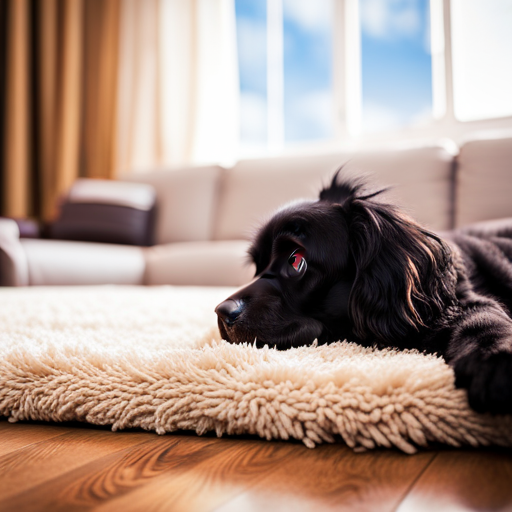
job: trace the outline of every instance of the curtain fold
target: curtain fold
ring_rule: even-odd
[[[6,22],[6,36],[0,43],[4,56],[0,61],[6,80],[0,99],[3,111],[1,137],[0,214],[15,217],[39,217],[49,221],[55,214],[58,197],[65,192],[78,176],[113,178],[115,171],[117,61],[119,25],[119,0],[3,0]]]
[[[30,167],[30,138],[29,115],[31,99],[29,93],[29,86],[30,74],[29,63],[30,25],[28,0],[19,0],[10,3],[7,10],[6,72],[5,111],[5,140],[4,155],[5,169],[3,175],[3,196],[4,208],[11,216],[25,216],[30,210],[30,191],[28,186]]]
[[[40,190],[41,204],[39,213],[44,218],[51,218],[55,206],[56,192],[55,186],[56,178],[55,160],[56,156],[56,146],[54,142],[57,126],[56,112],[57,98],[57,61],[58,35],[57,0],[46,0],[44,9],[40,10],[37,37],[38,48],[37,59],[37,72],[39,76],[39,97],[37,114],[38,118],[38,169],[40,177]]]
[[[123,0],[120,17],[119,89],[118,90],[118,165],[121,170],[160,163],[158,118],[159,100],[157,78],[158,27],[159,1],[155,0]]]
[[[55,169],[56,173],[53,185],[55,194],[59,195],[68,189],[80,173],[79,148],[80,126],[80,116],[82,112],[81,90],[82,82],[83,50],[82,30],[83,4],[82,0],[70,0],[60,3],[61,24],[58,35],[63,39],[56,50],[60,51],[57,72],[57,99],[55,112],[57,124],[54,139],[49,142],[55,144]],[[46,0],[41,0],[40,7],[44,10]]]
[[[85,7],[84,39],[87,43],[85,47],[84,84],[84,105],[82,139],[82,162],[85,170],[82,174],[89,177],[104,178],[114,178],[116,165],[117,95],[120,1],[86,0]]]
[[[235,159],[239,140],[239,91],[234,0],[146,0],[142,2],[135,0],[124,0],[121,6],[121,22],[118,99],[118,168],[120,172],[142,171],[160,166],[175,166],[206,163],[230,162]]]

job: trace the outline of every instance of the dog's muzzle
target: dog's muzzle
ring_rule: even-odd
[[[226,326],[231,327],[243,311],[244,305],[242,301],[235,300],[231,299],[227,299],[221,303],[215,308],[215,312],[218,316],[225,324]]]

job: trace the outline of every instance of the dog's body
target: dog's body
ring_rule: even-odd
[[[346,339],[363,344],[381,347],[412,348],[441,355],[454,367],[457,386],[467,388],[470,405],[479,412],[512,413],[512,222],[495,226],[454,231],[441,237],[421,227],[393,206],[380,202],[375,197],[380,193],[364,194],[362,184],[339,181],[337,172],[329,188],[322,190],[319,201],[301,202],[281,209],[258,233],[248,253],[256,265],[256,279],[216,307],[221,335],[230,342],[256,342],[257,346],[269,345],[282,349],[319,342],[326,343]]]

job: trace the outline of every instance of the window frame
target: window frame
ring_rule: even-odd
[[[356,142],[364,144],[421,139],[449,138],[459,142],[478,132],[486,132],[508,130],[512,130],[512,116],[507,116],[468,121],[461,121],[456,118],[454,112],[453,73],[451,35],[451,0],[431,0],[431,11],[438,9],[430,21],[432,25],[442,23],[442,26],[434,26],[434,30],[439,30],[443,36],[443,47],[439,56],[433,55],[433,110],[440,107],[445,112],[434,117],[429,123],[422,126],[408,126],[400,129],[371,133],[365,133],[360,130],[360,121],[355,116],[361,116],[360,49],[360,36],[358,11],[358,0],[333,0],[336,14],[333,20],[334,26],[341,26],[344,30],[334,31],[338,38],[334,43],[337,54],[333,62],[333,72],[337,79],[334,94],[336,111],[340,113],[338,117],[337,143]],[[359,112],[350,111],[350,105],[358,105]],[[351,62],[351,54],[358,56],[358,63]],[[435,65],[442,67],[440,73],[435,72]]]
[[[358,0],[333,0],[332,32],[333,36],[332,67],[333,136],[327,139],[284,143],[283,79],[282,16],[283,9],[282,0],[267,0],[267,13],[272,12],[272,23],[275,27],[277,17],[281,16],[280,34],[271,33],[267,18],[267,71],[268,101],[267,107],[268,133],[267,144],[259,150],[242,151],[241,157],[260,156],[335,150],[381,145],[397,142],[411,142],[447,138],[459,143],[475,135],[512,131],[512,116],[466,121],[460,121],[454,115],[453,77],[451,33],[451,0],[431,0],[431,32],[437,31],[438,38],[437,47],[432,53],[432,82],[434,116],[431,121],[420,126],[406,126],[400,129],[372,132],[363,132],[361,122],[362,110],[361,41]],[[277,69],[280,58],[281,70]],[[273,71],[269,66],[271,61]],[[274,134],[271,138],[271,129]]]

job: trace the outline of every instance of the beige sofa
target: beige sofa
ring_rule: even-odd
[[[474,222],[512,216],[512,135],[472,140],[458,147],[451,141],[376,151],[350,152],[243,160],[230,169],[213,166],[168,170],[163,169],[124,178],[125,180],[152,184],[157,194],[156,246],[146,248],[108,244],[20,238],[16,223],[7,219],[0,219],[0,278],[3,285],[113,284],[240,285],[252,278],[253,269],[246,259],[246,250],[253,231],[280,205],[297,198],[315,198],[323,184],[327,183],[335,170],[344,163],[349,174],[369,174],[372,184],[394,186],[388,197],[403,206],[418,221],[435,230],[444,230]]]

